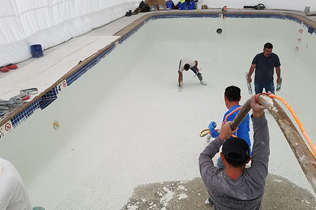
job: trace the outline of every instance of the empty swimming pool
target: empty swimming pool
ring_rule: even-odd
[[[244,75],[249,69],[253,56],[262,51],[264,43],[271,42],[274,46],[273,52],[280,56],[283,82],[281,91],[276,93],[287,101],[298,115],[311,139],[315,139],[316,135],[312,121],[315,117],[313,107],[316,101],[310,94],[315,87],[313,80],[316,74],[313,68],[313,53],[316,49],[315,33],[310,34],[306,25],[299,23],[293,19],[278,15],[263,16],[255,15],[249,17],[234,15],[223,18],[218,15],[184,15],[161,17],[147,22],[126,39],[75,82],[62,91],[58,93],[58,99],[41,111],[37,111],[1,141],[0,151],[3,158],[10,159],[19,170],[29,189],[32,202],[50,209],[118,209],[122,207],[133,192],[133,188],[141,184],[178,180],[191,180],[200,176],[197,160],[200,153],[206,145],[205,139],[199,138],[199,133],[213,120],[220,122],[226,109],[223,99],[223,90],[230,85],[239,86],[242,90],[242,104],[249,98]],[[271,151],[269,172],[286,178],[305,189],[312,190],[285,138],[271,115],[267,113],[269,123],[271,142]],[[183,57],[191,57],[197,59],[207,86],[200,85],[190,72],[184,72],[184,89],[180,94],[177,89],[177,73],[179,61]],[[215,33],[218,28],[223,29],[221,34]],[[55,130],[53,125],[56,121],[59,126]]]

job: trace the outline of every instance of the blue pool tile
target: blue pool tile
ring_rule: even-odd
[[[54,88],[49,91],[38,100],[40,108],[43,109],[44,109],[48,106],[55,100],[57,99],[57,95],[58,93],[56,85]]]
[[[14,128],[21,124],[24,121],[30,116],[34,113],[35,110],[39,109],[40,106],[38,100],[37,100],[24,109],[19,113],[11,119],[11,122]]]
[[[315,29],[309,26],[308,29],[308,33],[313,34],[313,33]]]

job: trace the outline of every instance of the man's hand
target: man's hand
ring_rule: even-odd
[[[208,127],[210,131],[210,129],[215,129],[217,125],[215,121],[211,121]]]
[[[280,84],[281,82],[281,78],[277,78],[277,84]]]
[[[234,130],[231,129],[231,121],[227,122],[225,121],[222,123],[221,130],[219,137],[222,141],[224,141],[229,137],[233,135],[233,134],[237,132],[238,128],[237,128]]]
[[[250,103],[251,106],[253,111],[253,118],[257,118],[261,117],[264,113],[264,111],[265,107],[260,104],[256,102],[255,97],[256,96],[252,96]],[[269,90],[268,95],[271,95],[271,93]]]
[[[216,127],[217,126],[215,121],[211,121],[208,127],[211,135],[214,139],[215,138],[220,135],[219,134],[215,129]]]
[[[248,75],[248,82],[252,82],[251,76],[250,78]]]

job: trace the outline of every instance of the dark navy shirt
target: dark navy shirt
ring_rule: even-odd
[[[274,67],[278,67],[281,65],[280,62],[279,58],[276,54],[272,53],[271,54],[269,57],[265,57],[263,52],[258,54],[253,58],[252,64],[256,64],[255,75],[255,83],[260,84],[266,84],[272,82],[273,82],[274,68]]]

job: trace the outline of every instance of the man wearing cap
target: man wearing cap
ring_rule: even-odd
[[[203,78],[197,66],[198,66],[198,64],[197,60],[194,61],[190,58],[182,58],[180,61],[179,65],[178,74],[178,84],[180,89],[182,87],[183,75],[183,71],[188,71],[190,69],[196,74],[202,85],[206,85],[206,84],[203,80]]]
[[[248,163],[250,159],[249,147],[246,141],[237,137],[230,137],[237,130],[231,130],[231,122],[223,122],[221,129],[220,135],[208,145],[200,155],[199,159],[200,171],[202,179],[210,195],[210,200],[213,204],[213,210],[239,209],[248,210],[258,210],[262,209],[261,203],[263,196],[266,178],[268,173],[269,149],[269,134],[267,122],[264,112],[264,107],[256,102],[254,96],[251,98],[251,105],[253,112],[251,118],[253,122],[254,136],[254,146],[253,146],[251,167],[245,168],[246,163]],[[215,167],[212,159],[219,150],[219,148],[223,145],[222,151],[220,155],[226,169]]]

